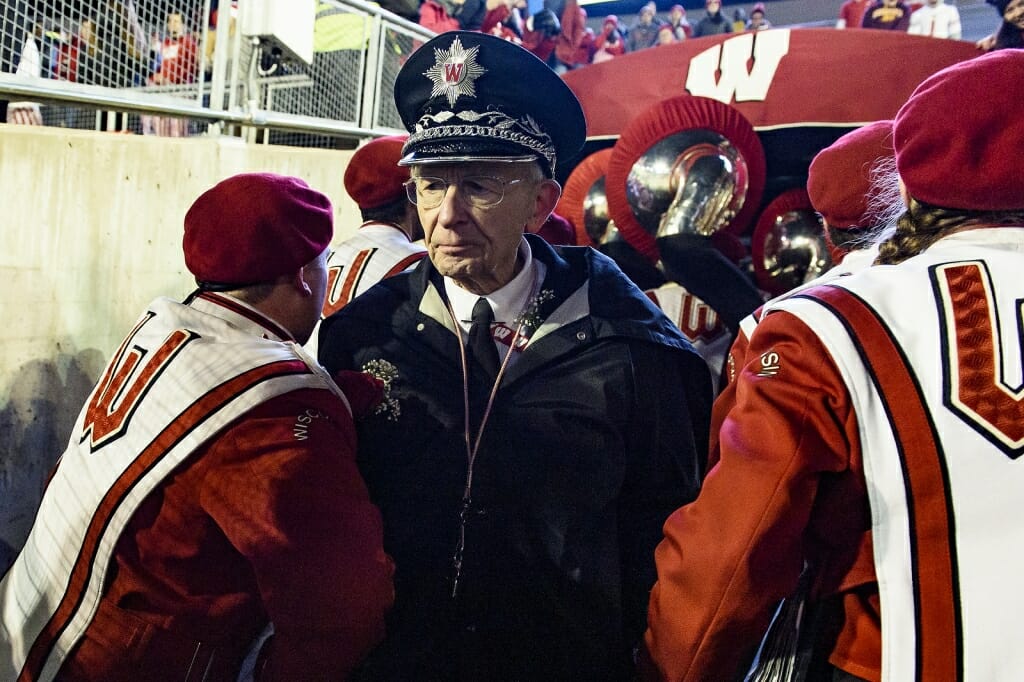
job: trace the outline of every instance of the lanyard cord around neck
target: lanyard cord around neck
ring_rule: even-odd
[[[469,373],[466,349],[459,332],[459,345],[462,374],[464,410],[464,439],[467,457],[467,473],[459,515],[459,532],[457,544],[453,558],[453,579],[451,597],[457,596],[465,545],[465,532],[467,519],[472,502],[472,488],[474,464],[485,427],[493,405],[500,382],[509,363],[511,355],[522,333],[524,322],[520,321],[512,338],[491,388],[486,406],[481,418],[475,438],[471,435],[468,378]],[[447,310],[456,329],[461,330],[450,301],[446,301]]]

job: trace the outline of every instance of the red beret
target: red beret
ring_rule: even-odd
[[[576,245],[576,240],[575,230],[570,221],[556,213],[552,213],[545,222],[541,225],[536,234],[552,245]]]
[[[807,190],[811,203],[831,227],[839,229],[869,227],[874,224],[873,216],[867,216],[867,200],[871,187],[871,172],[878,160],[893,157],[892,122],[887,120],[869,124],[845,134],[828,147],[819,152],[811,162],[808,175]]]
[[[1008,49],[994,52],[947,67],[922,82],[895,116],[894,141],[897,169],[909,195],[918,200],[938,207],[979,211],[1024,210],[1024,183],[1021,179],[1021,160],[1024,156],[1024,131],[1020,123],[1024,108],[1021,86],[1024,81],[1024,50]]]
[[[361,209],[371,209],[378,208],[405,197],[405,190],[402,184],[410,178],[409,167],[401,167],[397,165],[402,156],[401,150],[407,139],[407,134],[374,139],[360,147],[353,155],[345,171],[344,184],[347,192]]]
[[[281,276],[295,273],[327,248],[333,235],[333,213],[330,200],[300,179],[268,173],[247,173],[233,176],[219,183],[199,196],[187,212],[184,222],[183,248],[186,265],[198,281],[221,284],[250,284],[270,282]]]

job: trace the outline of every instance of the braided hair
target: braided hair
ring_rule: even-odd
[[[924,251],[941,238],[958,231],[977,227],[1007,225],[1024,225],[1024,209],[1008,211],[981,211],[943,208],[925,203],[910,197],[908,208],[897,218],[895,232],[881,243],[875,264],[896,264]]]

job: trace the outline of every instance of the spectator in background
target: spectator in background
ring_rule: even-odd
[[[487,11],[485,0],[445,0],[451,3],[454,8],[449,10],[449,14],[458,21],[459,27],[463,30],[480,30]]]
[[[188,84],[196,81],[198,74],[198,47],[193,37],[186,33],[183,16],[179,10],[170,10],[166,17],[166,35],[159,44],[159,66],[150,78],[150,84],[158,86]],[[160,135],[166,137],[182,137],[188,134],[188,119],[159,116],[143,116],[143,133]]]
[[[925,4],[911,14],[908,34],[920,35],[957,40],[961,39],[962,34],[961,21],[958,9],[954,5],[946,4],[945,0],[926,0]]]
[[[597,63],[625,54],[626,49],[617,15],[608,15],[602,25],[602,33],[595,38],[595,50],[592,62]]]
[[[836,25],[836,29],[857,28],[861,28],[864,15],[872,0],[846,0],[840,8],[839,16]]]
[[[550,9],[544,8],[528,18],[524,25],[522,46],[546,63],[551,64],[556,43],[561,30],[559,19]]]
[[[686,17],[686,10],[682,5],[676,4],[671,7],[668,16],[668,22],[674,30],[677,40],[682,41],[693,36],[693,28]]]
[[[1024,0],[985,0],[998,10],[1002,19],[1000,26],[995,33],[977,42],[978,48],[986,51],[1009,48],[1024,48]]]
[[[37,15],[33,25],[32,34],[39,50],[40,56],[40,65],[41,77],[50,78],[54,77],[58,48],[62,41],[61,31],[53,26],[51,20],[42,15]]]
[[[674,44],[679,41],[676,38],[674,29],[669,24],[662,24],[659,28],[657,33],[656,44],[657,46]]]
[[[909,7],[901,0],[874,0],[865,12],[861,23],[862,28],[899,31],[908,31],[911,13]]]
[[[42,59],[39,45],[36,41],[36,30],[24,31],[24,39],[17,63],[15,75],[19,80],[33,80],[42,77]],[[39,126],[43,125],[42,113],[39,103],[27,101],[12,101],[7,104],[5,119],[7,123],[19,125],[30,125]]]
[[[733,32],[742,32],[746,29],[746,25],[748,21],[748,17],[745,11],[742,7],[736,7],[733,11],[733,19],[732,24]]]
[[[586,26],[587,15],[586,10],[578,5],[576,0],[566,0],[561,19],[561,31],[556,41],[555,52],[556,63],[554,69],[556,73],[563,73],[591,63],[595,47],[593,30]]]
[[[194,38],[186,32],[182,12],[173,9],[166,16],[166,34],[159,46],[160,54],[160,63],[158,69],[152,74],[152,83],[157,85],[193,83],[196,79],[198,68],[198,49]]]
[[[746,30],[759,30],[772,28],[771,22],[767,20],[765,6],[762,2],[758,2],[753,7],[750,14],[750,18],[746,25]]]
[[[484,0],[424,0],[419,9],[419,24],[438,33],[454,30],[481,30],[488,10]]]
[[[215,51],[219,30],[219,9],[211,12],[205,45],[205,65],[208,75],[212,75]],[[225,1],[227,14],[226,29],[224,40],[229,41],[234,37],[237,27],[237,21],[238,11],[237,0],[232,0],[228,2]],[[314,46],[316,43],[316,37],[317,27],[314,23]],[[320,10],[318,5],[318,14]]]
[[[502,22],[497,22],[492,26],[488,32],[492,35],[514,43],[518,45],[522,45],[522,40],[518,33],[509,26],[504,25]]]
[[[629,29],[626,40],[626,52],[633,52],[653,46],[657,38],[658,25],[655,21],[656,7],[653,2],[649,2],[640,9],[636,22]]]
[[[517,39],[521,40],[523,31],[522,11],[527,7],[525,0],[487,0],[486,5],[487,11],[480,30],[507,39],[512,39],[507,33],[512,32]],[[495,28],[500,24],[501,28],[495,34]]]
[[[733,32],[733,28],[732,24],[724,15],[721,10],[721,4],[720,0],[705,0],[705,16],[699,20],[694,29],[693,36],[700,37],[712,35],[716,35]]]
[[[97,76],[96,70],[98,51],[94,20],[88,18],[84,18],[79,22],[77,31],[57,48],[56,60],[54,66],[54,75],[56,79],[70,82],[95,83]]]
[[[418,24],[436,33],[441,33],[459,29],[459,21],[450,14],[454,11],[454,5],[448,0],[423,0],[419,8],[419,15]]]
[[[141,25],[134,0],[106,0],[100,2],[95,12],[96,27],[97,61],[91,82],[108,87],[125,88],[143,85],[151,71],[146,67],[149,50],[149,41]],[[113,129],[120,128],[115,121]]]

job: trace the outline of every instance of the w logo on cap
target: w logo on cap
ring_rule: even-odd
[[[445,82],[449,84],[457,84],[462,80],[465,64],[461,63],[444,63],[444,74]]]
[[[455,37],[447,50],[439,48],[434,48],[435,64],[422,74],[433,82],[431,98],[442,95],[446,96],[449,106],[454,106],[458,98],[463,95],[475,97],[475,80],[487,72],[476,60],[481,46],[474,46],[467,50],[463,46],[459,38]]]

